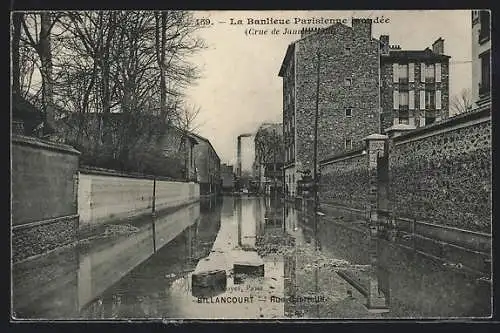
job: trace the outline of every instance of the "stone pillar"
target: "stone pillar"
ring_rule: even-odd
[[[407,132],[415,130],[416,128],[413,123],[409,125],[403,124],[400,124],[392,126],[389,128],[385,129],[385,132],[389,138],[393,138],[402,135]],[[422,122],[422,118],[420,118],[420,122]]]
[[[365,138],[369,170],[369,200],[370,218],[369,225],[370,229],[369,238],[369,253],[370,263],[367,302],[368,311],[386,309],[386,301],[384,296],[379,293],[378,280],[376,273],[378,262],[378,240],[379,218],[378,210],[379,200],[378,196],[379,194],[379,158],[388,155],[386,140],[390,139],[387,135],[373,134]]]
[[[379,134],[372,134],[365,138],[366,143],[369,172],[369,196],[368,208],[370,212],[370,223],[377,221],[377,198],[378,188],[377,165],[377,158],[384,156],[385,152],[386,140],[388,140],[388,136]]]

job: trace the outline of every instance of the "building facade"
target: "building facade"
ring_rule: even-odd
[[[297,194],[297,182],[305,171],[313,172],[314,146],[314,119],[317,101],[318,105],[318,160],[332,154],[338,154],[344,151],[353,149],[362,144],[365,136],[379,131],[379,108],[380,104],[379,75],[379,41],[372,37],[372,20],[352,19],[352,28],[339,23],[318,31],[304,34],[301,39],[289,45],[279,73],[283,80],[283,129],[285,152],[284,172],[285,184],[291,197]]]
[[[472,13],[472,94],[472,101],[476,107],[491,103],[491,25],[490,10],[473,10]]]
[[[268,194],[275,190],[281,190],[283,186],[282,183],[282,170],[284,156],[283,141],[283,127],[281,123],[264,123],[259,128],[254,138],[254,143],[255,159],[253,164],[254,178],[256,180],[258,189],[259,192]]]
[[[449,113],[449,56],[444,55],[444,41],[441,37],[433,43],[432,47],[424,50],[402,50],[397,46],[390,46],[388,35],[380,35],[381,53],[380,59],[381,69],[381,133],[392,126],[402,124],[417,127],[424,126],[448,117]]]
[[[234,175],[233,166],[225,163],[221,165],[222,190],[224,192],[229,193],[233,192],[234,188]]]
[[[200,194],[202,195],[221,194],[221,165],[219,156],[208,139],[195,134],[193,134],[198,140],[198,144],[195,146],[194,151],[195,161],[197,173],[197,179],[200,185]]]

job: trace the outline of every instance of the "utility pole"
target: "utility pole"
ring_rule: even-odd
[[[316,94],[316,104],[314,122],[314,141],[313,171],[314,193],[314,213],[316,217],[316,213],[318,206],[318,175],[317,166],[318,144],[318,126],[319,108],[320,72],[320,65],[321,63],[320,52],[318,49],[317,56],[317,71]]]

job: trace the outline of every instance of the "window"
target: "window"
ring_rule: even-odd
[[[426,81],[433,81],[435,77],[435,71],[434,64],[428,64],[426,67]]]
[[[346,138],[345,141],[345,149],[352,149],[352,139]]]
[[[409,63],[408,69],[408,73],[409,79],[408,77],[409,82],[414,82],[415,80],[415,64],[413,63]]]
[[[426,109],[434,109],[435,105],[435,91],[431,90],[426,90],[425,93],[425,103]]]
[[[345,54],[347,55],[351,55],[351,48],[349,47],[345,47]]]
[[[350,78],[346,78],[344,84],[346,86],[351,86],[352,84],[352,79]]]
[[[348,117],[352,117],[352,110],[351,108],[347,108],[346,110],[345,108],[345,116]]]
[[[409,103],[409,92],[407,91],[399,91],[399,107],[402,108],[408,107]]]
[[[409,124],[409,111],[407,110],[400,110],[399,113],[399,124]]]
[[[478,57],[480,57],[481,67],[481,76],[479,86],[479,94],[481,95],[485,95],[490,93],[490,51],[488,51],[483,53]]]
[[[399,67],[399,81],[402,82],[408,82],[408,65],[406,64],[400,64]]]
[[[481,10],[479,16],[480,23],[479,40],[480,43],[484,43],[484,42],[489,40],[490,38],[490,14],[488,10]]]

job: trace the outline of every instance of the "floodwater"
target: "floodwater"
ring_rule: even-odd
[[[17,264],[13,267],[13,310],[15,319],[315,319],[354,319],[359,318],[382,319],[396,318],[489,317],[491,310],[491,286],[489,273],[471,270],[448,263],[399,243],[371,235],[360,219],[340,212],[334,217],[312,217],[289,204],[267,198],[225,197],[200,201],[168,215],[134,225],[109,226],[101,236],[81,241],[79,245],[49,254],[37,259]],[[198,264],[215,257],[213,268],[226,273],[224,284],[193,286],[192,276]],[[234,272],[233,265],[243,260],[250,267],[263,265],[263,274],[254,272]]]

